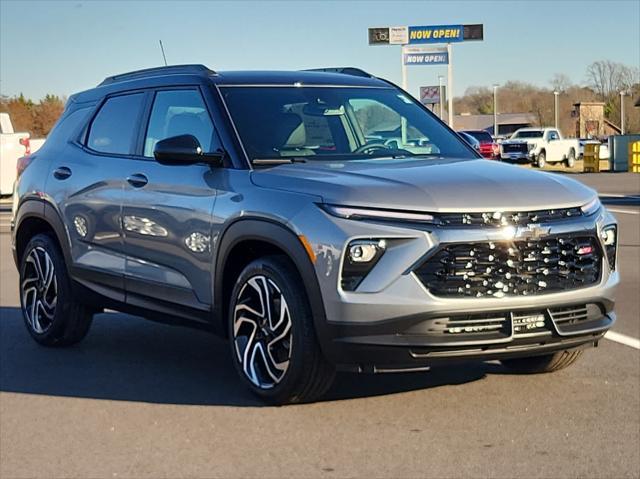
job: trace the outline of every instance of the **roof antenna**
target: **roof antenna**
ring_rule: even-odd
[[[162,40],[159,40],[159,42],[162,54],[164,61],[165,66],[167,66],[167,62],[165,52],[163,46]]]

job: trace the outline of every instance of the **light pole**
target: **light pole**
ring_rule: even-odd
[[[558,107],[559,91],[555,91],[553,92],[554,96],[554,110],[555,124],[555,128],[558,129],[559,127],[559,114]]]
[[[438,75],[439,85],[439,114],[441,120],[443,117],[443,77],[442,75]]]
[[[624,135],[625,131],[625,123],[624,102],[624,97],[626,93],[623,89],[621,92],[620,90],[620,102],[621,122],[621,134]]]
[[[498,130],[497,111],[497,90],[499,85],[497,84],[493,84],[493,104],[494,126],[494,137],[498,137]]]

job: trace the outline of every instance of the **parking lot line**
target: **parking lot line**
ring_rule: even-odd
[[[623,334],[612,331],[608,331],[604,337],[609,340],[634,348],[640,350],[640,340]]]
[[[640,215],[640,211],[636,211],[628,210],[617,209],[607,208],[608,211],[616,213],[620,213],[636,215]]]

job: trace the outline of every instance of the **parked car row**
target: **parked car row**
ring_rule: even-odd
[[[500,140],[493,138],[486,130],[465,130],[457,132],[485,158],[502,160],[507,162],[526,163],[542,168],[548,163],[554,164],[562,163],[569,168],[573,168],[577,159],[582,159],[584,155],[584,147],[588,144],[595,144],[600,145],[599,152],[599,159],[609,159],[608,145],[593,139],[565,139],[557,128],[544,127],[546,128],[522,128],[517,130],[507,139]]]

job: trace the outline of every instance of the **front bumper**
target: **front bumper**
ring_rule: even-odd
[[[532,153],[527,153],[516,152],[512,153],[501,153],[500,158],[503,162],[524,163],[531,163],[535,161],[535,155]]]
[[[325,321],[316,322],[316,331],[324,354],[330,361],[343,369],[360,371],[413,368],[463,359],[486,360],[500,358],[536,355],[595,344],[614,323],[615,289],[620,280],[618,272],[610,267],[604,255],[601,260],[601,277],[594,283],[579,287],[528,295],[506,295],[502,297],[447,297],[434,295],[415,273],[416,268],[443,245],[462,243],[505,241],[503,228],[413,226],[336,218],[322,212],[323,219],[311,214],[301,216],[300,231],[311,231],[317,223],[325,225],[311,241],[316,255],[315,268],[324,306]],[[351,241],[365,238],[384,238],[387,243],[386,252],[354,291],[344,291],[341,286],[341,267],[346,248]],[[498,336],[454,334],[448,336],[435,334],[431,331],[442,327],[442,320],[490,314],[506,314],[506,323]],[[604,208],[598,214],[539,224],[549,236],[569,235],[600,237],[604,228],[616,221]],[[579,322],[568,331],[559,327],[550,315],[553,310],[592,304],[588,320]],[[544,328],[533,335],[516,334],[511,317],[525,314],[544,315]]]
[[[370,326],[332,325],[329,330],[332,337],[326,348],[327,357],[342,370],[361,372],[396,372],[428,368],[434,365],[471,360],[482,361],[549,354],[558,351],[595,346],[615,321],[615,313],[609,309],[613,304],[599,303],[600,314],[567,332],[554,321],[548,310],[503,311],[509,319],[510,333],[502,338],[484,339],[473,336],[483,336],[479,333],[452,335],[432,333],[440,319],[419,317],[404,318],[381,325]],[[545,325],[534,332],[515,333],[512,318],[543,315]]]

